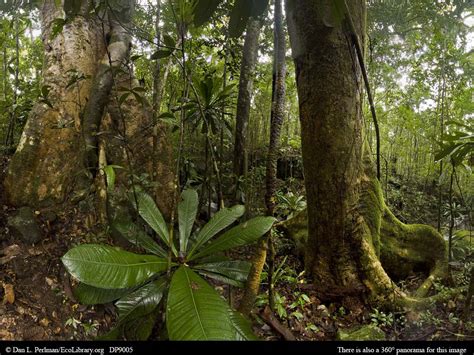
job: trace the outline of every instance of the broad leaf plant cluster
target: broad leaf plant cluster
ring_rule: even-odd
[[[198,196],[195,190],[183,190],[178,207],[178,232],[175,239],[173,227],[168,226],[151,196],[139,190],[135,195],[139,214],[160,238],[158,242],[132,222],[115,223],[114,227],[129,241],[147,251],[147,255],[137,254],[107,245],[85,244],[72,248],[61,258],[68,272],[80,282],[75,295],[81,303],[90,305],[114,302],[118,310],[118,325],[106,336],[110,338],[123,336],[133,339],[147,339],[163,309],[167,335],[170,340],[246,340],[255,338],[247,321],[242,315],[232,309],[213,287],[202,276],[236,286],[242,286],[247,277],[250,266],[248,262],[227,259],[223,252],[255,242],[271,228],[275,220],[271,217],[256,217],[229,229],[243,214],[245,209],[240,205],[219,210],[202,228],[194,228],[198,207]]]

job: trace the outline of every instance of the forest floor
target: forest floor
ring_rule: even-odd
[[[457,294],[450,299],[419,312],[412,311],[394,312],[373,308],[368,308],[349,299],[341,299],[335,302],[324,302],[319,299],[317,294],[304,278],[302,262],[294,257],[285,259],[282,280],[275,286],[276,300],[276,308],[275,312],[280,322],[293,333],[298,340],[337,340],[337,334],[340,329],[345,332],[356,329],[364,325],[374,325],[384,331],[386,340],[463,340],[470,341],[474,340],[474,315],[470,314],[466,319],[462,319],[465,297],[461,294]],[[281,335],[262,321],[260,317],[255,317],[255,323],[260,325],[255,329],[260,337],[272,340],[281,339]],[[415,291],[427,276],[421,274],[414,274],[399,284],[406,292]],[[266,298],[260,298],[260,302],[256,302],[261,315],[267,303]],[[443,286],[439,284],[434,292],[438,292]],[[277,264],[282,262],[284,258],[278,258]],[[295,279],[293,275],[300,275]]]
[[[107,237],[94,234],[94,225],[87,222],[87,215],[76,209],[66,210],[56,216],[53,222],[44,219],[41,214],[36,215],[44,238],[35,245],[29,245],[21,242],[13,236],[7,225],[7,220],[14,210],[4,204],[0,186],[0,340],[91,340],[110,329],[114,322],[115,314],[113,306],[82,306],[76,302],[72,290],[74,285],[63,267],[60,259],[71,246],[86,242],[107,241]],[[368,309],[348,299],[330,303],[321,301],[305,278],[302,262],[290,253],[288,257],[278,257],[276,261],[275,289],[276,301],[275,318],[279,324],[288,329],[299,340],[335,340],[338,330],[351,328],[366,324],[376,325],[384,331],[387,340],[474,340],[474,319],[462,320],[463,296],[459,295],[424,312],[396,313],[375,309]],[[258,299],[253,318],[254,330],[259,337],[268,340],[281,340],[281,334],[262,317],[269,300],[264,291]],[[404,289],[415,289],[422,279],[423,275],[414,275],[404,282]],[[0,162],[0,181],[8,163],[6,159]],[[6,250],[12,256],[6,262],[1,259]],[[246,258],[251,254],[249,248],[239,252]],[[233,290],[235,299],[239,299],[239,290]],[[292,248],[288,245],[279,248]]]
[[[87,307],[79,305],[74,298],[70,279],[63,266],[60,259],[73,244],[85,242],[89,232],[84,223],[84,217],[76,210],[65,211],[58,215],[54,222],[43,221],[42,216],[38,214],[43,239],[35,245],[25,244],[13,236],[7,225],[7,218],[14,211],[5,205],[0,183],[0,258],[6,249],[14,257],[5,263],[0,262],[0,340],[84,340],[91,339],[111,327],[114,317],[112,307]],[[6,169],[6,159],[0,163],[0,182]]]

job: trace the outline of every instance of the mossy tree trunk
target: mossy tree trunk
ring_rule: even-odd
[[[153,175],[152,153],[159,156],[158,175],[162,177],[162,198],[159,202],[161,208],[166,212],[171,204],[172,175],[170,169],[171,150],[162,129],[159,149],[154,153],[151,134],[152,126],[151,112],[132,95],[120,104],[117,99],[127,90],[138,86],[129,65],[129,54],[130,38],[125,24],[129,24],[134,1],[122,0],[114,3],[114,9],[109,6],[107,12],[99,16],[90,13],[90,1],[73,2],[80,5],[73,14],[67,11],[66,5],[72,1],[65,1],[64,9],[53,0],[44,0],[40,6],[45,59],[43,74],[43,87],[48,88],[47,99],[37,102],[30,115],[16,151],[13,157],[4,183],[9,202],[16,206],[49,207],[54,208],[81,198],[93,191],[94,176],[99,167],[99,146],[103,146],[102,163],[121,165],[137,174],[146,173]],[[64,19],[68,19],[59,33],[53,33],[59,19]],[[128,184],[128,176],[122,172],[118,177],[120,183]]]
[[[411,230],[396,219],[385,206],[379,184],[376,178],[368,147],[364,139],[361,98],[364,88],[355,50],[343,22],[336,20],[332,13],[331,0],[287,0],[287,10],[290,38],[296,70],[301,126],[303,159],[308,207],[308,235],[305,257],[306,268],[323,297],[354,297],[368,301],[388,301],[407,300],[406,296],[396,287],[380,262],[382,243],[388,241],[380,233],[392,231],[392,237],[412,241],[428,233],[427,242],[434,231],[428,227],[418,227]],[[361,44],[365,42],[366,5],[364,0],[346,1]],[[423,285],[425,292],[435,275],[440,276],[445,268],[434,262],[430,279]],[[440,249],[436,254],[443,263],[445,259],[445,247],[440,236],[434,235]],[[386,259],[406,251],[401,248],[381,255]]]
[[[16,151],[11,161],[5,183],[5,191],[11,204],[18,206],[26,205],[40,207],[62,202],[74,191],[84,188],[87,178],[82,166],[83,148],[81,133],[81,113],[87,102],[92,82],[91,80],[79,80],[76,85],[66,88],[73,77],[93,78],[97,71],[97,61],[105,54],[105,44],[99,22],[82,16],[78,16],[64,25],[62,32],[53,37],[54,19],[65,18],[62,9],[56,6],[55,1],[44,1],[40,8],[42,27],[42,39],[44,46],[43,88],[49,88],[47,99],[52,107],[43,102],[39,102],[33,107]],[[83,13],[87,10],[83,8]]]

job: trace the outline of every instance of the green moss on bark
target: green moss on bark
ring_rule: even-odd
[[[381,188],[379,182],[374,178],[368,178],[362,184],[362,191],[360,195],[360,212],[363,217],[366,229],[365,234],[369,239],[373,246],[377,256],[380,256],[380,232],[382,217],[385,207]]]
[[[427,278],[420,288],[415,293],[414,297],[425,297],[436,278],[444,278],[447,274],[447,249],[446,244],[441,235],[432,227],[418,224],[408,225],[397,219],[385,204],[379,182],[372,176],[365,175],[360,184],[360,197],[358,205],[353,213],[353,243],[360,248],[357,259],[360,280],[367,290],[371,301],[379,303],[391,303],[399,305],[415,305],[421,303],[415,298],[409,298],[400,291],[390,279],[398,280],[406,278],[410,273],[420,271],[426,274]],[[286,233],[295,241],[298,250],[302,250],[307,240],[308,231],[307,226],[307,214],[305,210],[297,216],[283,224]]]

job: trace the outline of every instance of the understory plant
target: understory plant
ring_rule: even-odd
[[[62,257],[62,261],[69,273],[80,282],[75,291],[76,296],[81,303],[90,305],[114,302],[118,310],[118,324],[107,334],[106,338],[148,339],[157,321],[164,318],[166,326],[165,338],[172,340],[244,340],[255,339],[250,324],[241,314],[234,311],[212,286],[202,276],[237,286],[242,286],[247,277],[250,266],[248,262],[228,259],[223,252],[255,242],[271,228],[275,220],[271,217],[255,217],[225,231],[244,214],[244,207],[240,205],[219,210],[202,228],[194,228],[198,207],[198,196],[195,190],[183,190],[178,207],[178,231],[167,224],[152,198],[144,192],[138,190],[133,198],[139,215],[157,234],[159,242],[131,221],[113,223],[112,227],[133,244],[147,251],[147,255],[137,254],[107,245],[85,244],[72,248]]]
[[[280,191],[277,194],[277,202],[278,200],[277,209],[278,213],[283,217],[287,219],[294,217],[294,215],[298,213],[306,208],[306,202],[303,195],[296,194],[292,192],[284,193]]]

